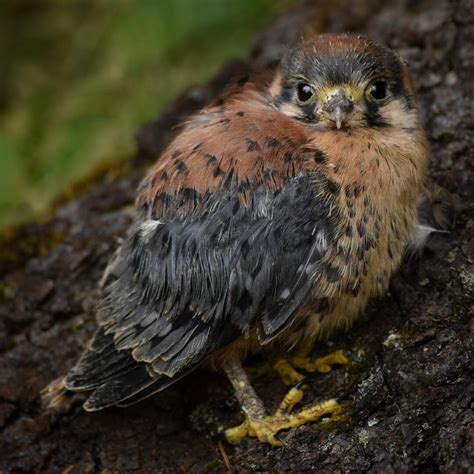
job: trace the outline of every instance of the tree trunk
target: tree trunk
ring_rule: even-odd
[[[99,173],[88,182],[77,186],[55,204],[48,219],[11,230],[0,235],[0,472],[225,472],[227,468],[218,445],[218,430],[242,420],[230,386],[223,376],[202,371],[189,376],[161,394],[128,409],[110,409],[97,413],[84,412],[76,395],[62,411],[47,410],[41,406],[40,389],[72,367],[95,328],[93,309],[98,297],[97,284],[105,265],[131,221],[128,205],[133,202],[136,185],[150,163],[177,131],[171,128],[218,95],[231,78],[256,69],[273,67],[287,45],[299,40],[302,34],[335,31],[357,31],[398,49],[408,63],[419,98],[422,119],[427,128],[433,149],[429,174],[443,186],[460,197],[463,207],[453,232],[435,234],[419,261],[405,264],[393,281],[390,294],[370,305],[364,318],[349,333],[338,335],[331,344],[360,353],[362,361],[355,367],[337,369],[325,376],[311,375],[314,389],[306,395],[305,404],[344,394],[351,400],[343,420],[308,425],[283,434],[284,448],[272,448],[251,438],[236,446],[223,445],[235,472],[369,471],[374,472],[473,472],[474,466],[471,353],[473,345],[472,320],[473,181],[472,176],[473,114],[468,98],[472,87],[474,52],[474,3],[468,0],[379,2],[374,0],[302,1],[279,17],[271,27],[259,34],[247,59],[226,65],[208,85],[178,98],[168,110],[138,133],[138,154]],[[277,405],[285,390],[275,375],[266,375],[254,383],[269,408]],[[321,354],[331,348],[323,343],[317,349]]]

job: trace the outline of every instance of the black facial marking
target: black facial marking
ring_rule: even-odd
[[[235,115],[242,117],[246,114],[242,111],[237,111]]]
[[[399,100],[406,111],[415,106],[411,93],[406,87],[404,81],[403,66],[396,52],[363,39],[353,38],[358,47],[351,47],[342,45],[338,48],[335,43],[327,45],[324,39],[305,43],[289,52],[282,61],[280,66],[281,78],[281,93],[275,100],[276,104],[291,103],[299,107],[301,114],[295,118],[304,122],[313,121],[319,119],[315,114],[314,105],[309,99],[309,92],[300,88],[307,83],[311,84],[316,81],[326,87],[334,87],[344,84],[351,84],[362,88],[369,82],[371,88],[365,91],[364,98],[367,108],[365,119],[367,125],[373,127],[386,127],[390,125],[382,117],[381,111],[386,104],[393,100]],[[305,78],[304,81],[296,80],[295,77]]]
[[[291,161],[292,161],[293,157],[292,153],[285,153],[284,158],[284,162],[287,163]]]
[[[304,105],[300,106],[302,113],[300,116],[294,117],[300,121],[305,122],[314,122],[316,117],[315,113],[314,112],[315,108],[315,104],[306,104],[308,105]]]
[[[366,101],[367,110],[364,114],[367,124],[372,127],[385,127],[389,125],[382,119],[379,111],[380,107],[376,102]]]
[[[230,123],[231,120],[229,119],[231,118],[225,117],[223,118],[220,120],[219,119],[219,123],[225,124]]]
[[[261,149],[258,143],[254,141],[249,138],[246,138],[247,150],[249,152],[258,151],[262,150]]]
[[[162,181],[166,181],[168,178],[168,173],[165,171],[163,171],[160,178]]]

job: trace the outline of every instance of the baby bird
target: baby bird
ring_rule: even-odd
[[[275,367],[289,385],[303,379],[297,369],[328,371],[334,363],[347,363],[347,356],[340,351],[312,362],[305,358],[317,339],[325,338],[337,329],[348,329],[364,309],[369,298],[384,293],[411,240],[417,224],[416,200],[421,191],[428,154],[427,139],[419,122],[415,100],[407,69],[397,53],[358,35],[322,35],[297,46],[284,57],[270,84],[260,88],[247,81],[226,95],[223,100],[194,115],[166,149],[139,188],[134,226],[107,268],[103,281],[103,297],[97,310],[98,329],[83,356],[62,382],[62,388],[73,391],[92,391],[84,407],[92,412],[112,405],[127,406],[162,390],[204,364],[225,371],[245,414],[245,422],[225,432],[229,442],[237,442],[247,436],[257,436],[260,441],[279,446],[278,432],[338,411],[341,407],[335,399],[292,413],[302,396],[301,383],[289,391],[275,414],[268,415],[241,365],[247,354],[261,353],[279,356]]]

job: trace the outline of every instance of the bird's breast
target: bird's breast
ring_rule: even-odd
[[[418,144],[409,138],[395,132],[392,138],[389,131],[379,137],[375,134],[339,134],[332,132],[316,136],[314,181],[321,198],[331,203],[331,212],[337,215],[338,227],[335,239],[327,242],[328,248],[315,279],[313,291],[305,306],[300,308],[292,333],[284,336],[289,345],[297,344],[296,340],[312,343],[318,337],[327,337],[336,329],[347,329],[363,311],[370,297],[386,293],[392,275],[400,265],[408,242],[416,224],[416,214],[415,201],[422,183],[426,150],[422,141]]]

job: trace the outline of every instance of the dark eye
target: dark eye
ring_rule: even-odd
[[[380,100],[386,98],[387,94],[387,83],[384,81],[380,80],[372,83],[369,87],[369,88],[368,92],[371,97],[376,100]]]
[[[308,84],[304,83],[300,83],[297,87],[297,93],[299,101],[304,102],[308,101],[313,95],[313,89]]]

